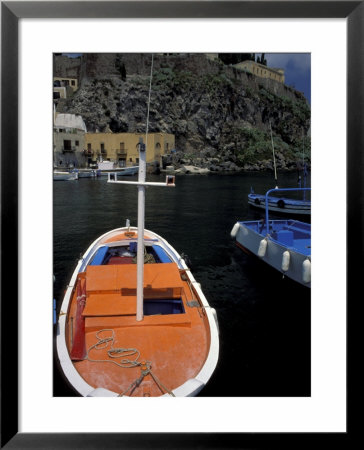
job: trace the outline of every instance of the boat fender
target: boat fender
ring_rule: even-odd
[[[231,233],[229,234],[231,234],[231,238],[235,238],[239,229],[239,222],[236,222],[232,229]]]
[[[290,255],[289,251],[285,251],[282,256],[282,263],[281,268],[283,272],[287,272],[289,268],[290,260]]]
[[[265,256],[267,248],[267,239],[265,238],[260,241],[260,242],[258,250],[258,255],[261,259],[262,258]]]
[[[303,279],[304,283],[308,283],[311,282],[311,261],[307,258],[304,262],[303,260],[302,269],[303,269],[302,274]]]

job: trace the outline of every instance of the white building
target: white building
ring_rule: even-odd
[[[86,166],[88,161],[87,156],[85,153],[85,134],[87,131],[86,126],[81,116],[73,114],[62,114],[54,112],[53,139],[54,163],[55,167],[65,168],[70,167],[82,167]]]

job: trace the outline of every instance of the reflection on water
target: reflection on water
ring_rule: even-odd
[[[267,173],[233,174],[198,176],[180,176],[176,178],[176,187],[167,189],[155,187],[146,189],[146,208],[145,227],[164,237],[178,252],[186,254],[191,262],[192,271],[211,306],[216,309],[220,328],[220,356],[217,369],[200,396],[310,396],[310,290],[286,278],[256,258],[241,252],[230,238],[230,232],[236,220],[247,220],[263,217],[264,212],[252,209],[246,201],[252,185],[256,193],[263,193],[274,186],[272,174]],[[125,225],[125,219],[130,219],[132,225],[137,225],[137,189],[133,186],[109,185],[105,178],[63,182],[54,182],[54,272],[55,276],[54,293],[59,308],[62,298],[62,293],[75,267],[76,261],[92,241],[106,231]],[[54,385],[54,396],[72,395],[56,368],[55,368]],[[297,173],[279,174],[279,187],[297,187]],[[165,176],[148,176],[149,181],[163,181]]]

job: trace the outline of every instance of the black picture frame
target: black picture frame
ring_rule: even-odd
[[[331,1],[137,1],[103,1],[81,2],[21,1],[1,2],[1,448],[17,449],[30,448],[44,449],[149,448],[226,448],[271,447],[279,442],[292,448],[309,445],[309,440],[314,439],[324,446],[328,439],[345,449],[352,434],[352,406],[350,390],[348,396],[347,432],[331,434],[317,433],[313,436],[308,434],[204,433],[141,433],[137,434],[71,433],[18,433],[18,427],[18,324],[10,319],[18,316],[18,273],[16,269],[18,265],[18,131],[19,106],[18,101],[18,56],[19,52],[18,21],[23,18],[232,18],[347,18],[347,24],[347,246],[347,310],[350,318],[355,315],[352,311],[353,300],[361,300],[356,293],[360,291],[360,281],[363,274],[363,243],[362,239],[364,208],[363,194],[364,102],[364,1]],[[351,374],[350,353],[348,345],[348,378]],[[12,340],[9,346],[8,336],[10,323]]]

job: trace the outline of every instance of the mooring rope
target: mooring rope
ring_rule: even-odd
[[[151,370],[152,364],[150,361],[139,361],[140,353],[138,349],[134,348],[125,348],[121,347],[117,348],[112,347],[115,341],[115,334],[113,329],[103,329],[96,332],[97,342],[88,349],[85,359],[89,360],[91,362],[107,362],[112,363],[122,368],[128,368],[141,367],[141,376],[134,380],[126,390],[117,396],[122,396],[131,390],[130,396],[136,388],[140,386],[145,376],[150,375],[163,393],[163,390],[172,396],[174,396],[173,392],[166,387],[156,376]],[[107,352],[109,358],[123,358],[118,362],[111,359],[94,359],[90,357],[90,353],[93,349],[98,350],[102,350],[107,348],[111,341],[110,349]],[[111,336],[101,337],[100,333],[111,332]],[[134,359],[129,359],[129,357],[134,357]]]
[[[113,329],[103,329],[96,332],[96,337],[98,342],[90,347],[87,352],[85,359],[86,359],[92,362],[107,362],[115,364],[120,367],[125,368],[130,368],[135,367],[140,365],[140,362],[138,361],[140,354],[139,350],[135,348],[114,348],[113,345],[115,341],[115,335]],[[118,362],[111,359],[94,359],[90,357],[90,353],[93,349],[100,350],[107,348],[110,341],[111,343],[111,348],[107,351],[109,358],[118,358],[123,357],[123,359]],[[112,332],[112,336],[100,337],[100,333],[106,332],[108,331]],[[128,357],[137,355],[134,360],[128,359]]]

